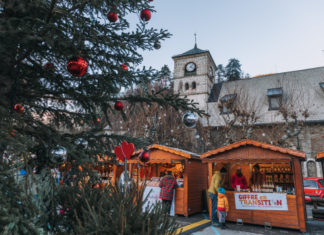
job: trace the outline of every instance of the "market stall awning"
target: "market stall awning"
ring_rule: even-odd
[[[154,144],[147,147],[149,151],[151,151],[155,149],[160,150],[162,151],[171,153],[182,157],[190,159],[200,159],[200,155],[192,152],[176,148],[162,145]],[[141,149],[136,151],[135,151],[132,156],[136,156],[145,150]]]
[[[167,163],[183,163],[180,160],[176,161],[177,160],[165,159],[153,159],[155,160],[150,160],[146,163],[148,164],[152,164]],[[131,164],[135,163],[136,165],[136,163],[145,164],[138,159],[136,158],[134,159],[128,160],[127,163],[131,163]]]
[[[317,153],[316,158],[319,159],[324,159],[324,151]]]
[[[277,146],[260,142],[252,140],[246,140],[238,142],[229,145],[212,150],[201,155],[201,158],[205,160],[206,162],[209,158],[213,158],[226,152],[235,150],[239,148],[244,147],[250,146],[279,153],[289,155],[289,157],[281,157],[279,158],[283,159],[291,157],[295,157],[305,159],[305,153],[300,151],[290,149]],[[250,154],[250,158],[248,159],[247,158],[242,156],[242,159],[247,160],[260,159],[262,158],[262,152],[260,152],[260,155],[254,154]],[[278,159],[277,155],[272,158],[272,157],[268,155],[264,160]],[[227,157],[222,160],[230,159],[232,157],[228,156]],[[249,155],[249,152],[244,153]]]

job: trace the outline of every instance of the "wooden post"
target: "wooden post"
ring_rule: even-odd
[[[188,180],[188,167],[189,169],[188,159],[185,160],[184,171],[184,190],[183,195],[184,199],[183,203],[184,207],[184,216],[188,217],[188,186],[189,188],[188,183],[189,183]]]
[[[116,179],[117,169],[117,165],[113,165],[113,171],[112,184],[115,185]]]
[[[210,162],[208,164],[208,187],[206,188],[208,189],[210,185],[213,172],[212,171],[213,168],[212,165],[214,163]],[[210,221],[212,218],[212,203],[210,198],[209,195],[207,195],[208,196],[208,200],[209,216]],[[207,194],[208,194],[208,190],[207,190]]]
[[[306,232],[306,221],[305,223],[306,217],[305,198],[304,194],[303,181],[302,175],[301,171],[300,160],[296,158],[294,158],[293,161],[293,165],[295,184],[295,191],[296,195],[297,211],[298,215],[299,227],[301,232]]]
[[[132,178],[132,163],[130,163],[129,166],[129,170],[130,178]]]

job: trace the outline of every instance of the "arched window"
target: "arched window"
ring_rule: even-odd
[[[185,90],[189,90],[189,84],[187,83],[185,83]]]
[[[196,82],[192,82],[192,89],[196,89]]]
[[[315,161],[308,161],[307,163],[307,167],[308,177],[316,177],[317,173],[316,165]]]

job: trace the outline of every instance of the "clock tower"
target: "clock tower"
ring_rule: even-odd
[[[188,51],[178,55],[173,56],[172,58],[174,61],[174,93],[179,94],[183,97],[187,96],[188,99],[193,100],[198,103],[198,107],[208,113],[207,106],[208,98],[214,83],[215,83],[215,79],[216,65],[209,51],[197,48],[197,44],[195,44],[194,48]]]

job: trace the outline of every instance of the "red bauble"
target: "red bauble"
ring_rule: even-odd
[[[74,76],[80,77],[84,75],[87,71],[88,67],[87,63],[83,58],[79,57],[76,57],[69,60],[67,66],[68,71]]]
[[[150,157],[148,152],[144,151],[146,152],[143,152],[140,156],[140,161],[144,162],[144,163],[148,161],[149,161]]]
[[[128,71],[128,66],[124,64],[122,64],[121,67],[123,70]]]
[[[14,129],[12,129],[10,133],[11,135],[11,136],[15,137],[17,133],[18,132]]]
[[[54,72],[55,69],[53,64],[49,62],[47,62],[43,67],[43,69],[47,71]]]
[[[23,113],[24,112],[24,108],[21,104],[17,104],[13,106],[15,107],[14,108],[15,112],[19,113]]]
[[[124,106],[122,102],[121,101],[117,101],[114,106],[115,109],[119,111],[121,111],[122,110]]]
[[[149,0],[147,1],[152,2],[154,0]]]
[[[118,19],[118,15],[114,12],[109,12],[107,15],[108,20],[111,22],[116,22]]]
[[[97,118],[96,121],[98,123],[102,122],[101,121],[100,118]]]
[[[140,15],[141,19],[145,21],[149,21],[151,18],[151,13],[149,9],[145,9],[141,11]]]

